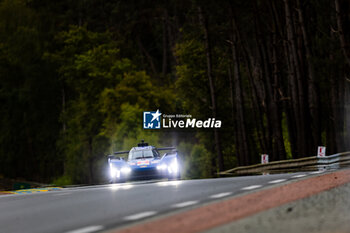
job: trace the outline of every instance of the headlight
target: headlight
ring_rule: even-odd
[[[110,166],[110,176],[113,178],[117,177],[118,179],[120,176],[120,171],[112,166]]]
[[[121,172],[125,174],[129,174],[131,172],[131,168],[129,167],[122,167]]]
[[[158,165],[157,168],[159,170],[166,170],[167,169],[167,165],[165,164],[160,164],[162,165]]]
[[[168,172],[171,173],[178,173],[179,169],[178,163],[176,157],[173,162],[172,160],[172,162],[168,168]]]

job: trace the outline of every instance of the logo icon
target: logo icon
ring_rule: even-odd
[[[158,109],[156,112],[143,112],[143,128],[146,129],[160,129],[161,127],[161,114]]]

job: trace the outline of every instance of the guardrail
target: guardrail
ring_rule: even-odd
[[[307,170],[320,170],[330,168],[338,168],[344,165],[350,164],[350,152],[343,152],[323,157],[319,157],[315,156],[296,159],[285,160],[279,161],[275,161],[264,164],[259,164],[247,166],[238,167],[221,172],[218,174],[223,176],[228,175],[246,174],[263,173],[271,173],[284,171]]]

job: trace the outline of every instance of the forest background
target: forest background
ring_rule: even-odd
[[[350,2],[346,0],[281,0],[193,1],[177,0],[162,1],[80,0],[71,1],[29,0],[0,0],[0,177],[15,178],[60,184],[95,183],[105,182],[106,155],[119,150],[128,150],[141,139],[157,146],[177,146],[184,164],[183,178],[215,177],[217,172],[237,166],[259,163],[262,152],[270,155],[270,161],[314,156],[319,145],[327,146],[327,154],[350,150],[350,129],[349,88],[350,78]],[[222,120],[222,128],[201,130],[143,130],[142,125],[142,112],[159,110],[163,113],[190,114],[199,119],[215,118]]]

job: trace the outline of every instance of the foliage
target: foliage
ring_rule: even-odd
[[[72,180],[70,176],[62,176],[58,178],[53,180],[52,183],[56,186],[65,186],[74,184],[72,182]]]
[[[349,104],[350,34],[349,5],[346,0],[302,2],[298,0],[284,1],[199,1],[133,2],[86,0],[67,1],[17,0],[0,0],[0,173],[7,178],[21,177],[26,179],[61,184],[105,182],[106,155],[119,150],[128,150],[141,139],[158,146],[178,146],[185,167],[184,176],[188,178],[212,177],[220,168],[225,169],[259,162],[259,155],[266,152],[272,160],[289,159],[312,155],[318,145],[326,145],[329,153],[348,150],[350,125],[345,106]],[[210,129],[188,130],[143,130],[142,125],[142,112],[157,109],[164,113],[190,114],[195,118],[205,120],[214,116],[222,121],[222,128],[216,131]]]

